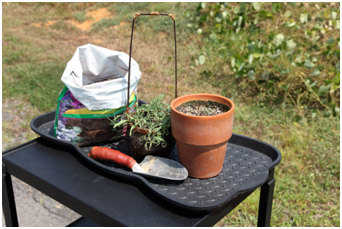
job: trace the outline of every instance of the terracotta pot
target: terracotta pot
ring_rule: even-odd
[[[190,177],[199,178],[207,178],[215,176],[221,172],[223,165],[228,141],[232,135],[233,120],[234,114],[234,103],[229,99],[220,95],[206,94],[192,94],[179,97],[175,99],[171,102],[171,111],[172,133],[176,141],[179,158],[181,163],[187,168]],[[229,106],[230,110],[224,113],[212,116],[193,116],[182,113],[176,110],[176,107],[184,103],[193,100],[210,100]]]

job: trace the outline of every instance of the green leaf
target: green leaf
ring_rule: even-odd
[[[242,23],[243,19],[243,17],[241,16],[239,16],[238,21],[238,26],[240,27]]]
[[[282,88],[286,91],[288,91],[288,90],[290,86],[289,84],[284,84],[280,86],[282,87],[280,88]]]
[[[296,24],[296,22],[295,21],[291,19],[290,21],[286,22],[285,26],[289,28],[295,26]]]
[[[337,90],[339,90],[340,86],[340,84],[337,84],[333,83],[331,87],[331,91],[334,92]]]
[[[239,73],[244,67],[244,63],[242,63],[239,68],[238,71]]]
[[[261,8],[262,3],[258,2],[252,2],[252,4],[253,8],[257,11],[259,11]]]
[[[291,71],[290,70],[286,68],[287,69],[283,69],[279,72],[283,75],[286,75],[287,74]]]
[[[284,40],[284,36],[281,32],[280,34],[276,35],[273,40],[273,43],[277,46],[281,45]]]
[[[314,63],[307,59],[306,61],[305,59],[304,67],[309,68],[309,69],[314,67],[316,65]]]
[[[247,75],[249,76],[247,77],[251,80],[255,80],[255,74],[254,70],[250,70]]]
[[[217,37],[215,33],[211,33],[209,36],[210,39],[212,40],[216,40],[216,36]]]
[[[234,11],[233,9],[234,14],[239,14],[240,12],[240,5],[237,5],[234,9]]]
[[[336,20],[335,29],[339,30],[340,28],[340,21],[338,20]]]
[[[250,52],[254,50],[255,48],[256,50],[256,46],[254,41],[250,42],[247,46],[247,47]]]
[[[330,37],[326,42],[327,44],[332,45],[336,42],[335,41],[334,38]]]
[[[310,80],[308,79],[304,82],[306,86],[310,86]]]
[[[286,44],[289,49],[294,49],[295,48],[297,44],[291,39],[287,41]]]
[[[311,76],[316,77],[318,77],[320,74],[321,73],[319,69],[315,69],[311,74]]]
[[[250,54],[248,58],[249,65],[250,64],[252,64],[254,59],[254,58],[253,54]]]
[[[330,20],[329,20],[328,24],[331,28],[333,26],[333,22]]]
[[[317,85],[318,83],[318,81],[315,81],[311,84],[310,85],[311,88]]]
[[[303,24],[308,22],[308,16],[305,12],[304,14],[301,14],[300,17],[300,22],[303,23]]]
[[[259,16],[262,18],[269,19],[273,19],[273,14],[272,13],[268,11],[263,10],[259,12]]]
[[[285,17],[290,18],[292,16],[292,12],[290,11],[286,11],[284,15]]]
[[[301,63],[302,61],[302,55],[298,55],[295,60],[296,63]]]
[[[280,50],[276,50],[278,51],[274,54],[271,54],[270,58],[271,57],[273,59],[275,59],[280,56],[281,52]]]
[[[335,113],[340,113],[340,111],[339,107],[336,106],[335,109]]]
[[[262,79],[268,79],[269,75],[269,71],[265,70],[264,72],[263,70],[262,76],[261,74]]]
[[[314,30],[319,30],[323,29],[323,25],[318,23],[317,23],[311,28]]]
[[[205,63],[205,56],[204,55],[200,55],[199,58],[199,64],[202,65]]]
[[[231,62],[231,66],[234,67],[235,65],[235,59],[236,58],[232,57]]]
[[[278,2],[273,2],[272,5],[272,11],[277,13],[281,10],[282,6],[282,3]]]
[[[115,123],[113,123],[114,125],[113,124],[113,128],[115,128],[121,126],[129,121],[124,119],[119,122],[114,124]]]
[[[331,112],[330,111],[326,111],[324,112],[323,113],[323,117],[327,118],[331,116]]]
[[[318,91],[318,95],[322,97],[327,95],[329,91],[330,87],[330,85],[325,86],[323,85],[321,86],[320,86]]]
[[[261,57],[262,54],[258,53],[253,53],[253,57],[256,59],[260,57]]]

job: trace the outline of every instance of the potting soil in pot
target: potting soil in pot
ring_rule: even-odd
[[[230,107],[226,105],[214,101],[208,100],[209,101],[201,100],[191,100],[193,101],[186,102],[176,107],[176,110],[188,115],[201,116],[211,116],[221,114],[226,112],[229,111]]]
[[[172,134],[168,134],[167,136],[163,136],[166,142],[166,147],[161,144],[156,145],[154,144],[148,149],[147,150],[144,146],[143,134],[137,132],[133,132],[131,136],[127,133],[126,138],[128,148],[126,152],[125,153],[131,156],[136,160],[139,162],[147,155],[152,155],[164,157],[168,157],[170,153],[173,149],[175,145],[175,140],[172,135]],[[170,132],[171,133],[171,129]]]

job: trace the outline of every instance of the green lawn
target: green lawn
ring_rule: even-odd
[[[282,162],[276,167],[275,174],[276,181],[271,226],[309,226],[336,227],[340,226],[340,116],[332,104],[337,103],[339,109],[339,101],[332,101],[330,97],[320,97],[321,101],[334,109],[335,115],[326,115],[326,110],[315,100],[316,107],[304,106],[303,102],[293,103],[286,101],[268,101],[273,98],[267,88],[263,87],[259,94],[255,90],[254,81],[237,81],[231,68],[230,56],[225,56],[217,43],[210,41],[205,36],[206,27],[203,27],[203,33],[199,33],[197,29],[190,28],[193,22],[191,16],[196,14],[198,3],[3,3],[2,34],[3,61],[2,76],[3,115],[8,114],[13,118],[3,119],[3,145],[7,148],[36,137],[29,128],[30,119],[39,114],[55,109],[58,95],[63,86],[60,78],[67,63],[71,58],[77,47],[89,43],[128,53],[131,21],[135,12],[171,12],[176,14],[178,38],[178,86],[180,95],[201,92],[222,94],[229,97],[235,102],[236,108],[234,124],[234,132],[262,140],[278,148],[282,154]],[[165,93],[165,100],[169,102],[173,96],[174,75],[173,70],[173,48],[172,23],[165,18],[156,18],[142,18],[137,24],[133,49],[133,56],[139,63],[143,73],[138,94],[141,99],[148,100],[158,94]],[[259,191],[253,194],[216,225],[218,226],[256,226],[259,195]],[[279,31],[272,25],[286,18],[280,5],[281,16],[262,22],[263,28],[267,28],[276,35]],[[317,8],[314,3],[292,12],[299,15],[310,12],[318,13],[320,9],[336,8],[337,5]],[[323,83],[336,73],[333,67],[323,65],[319,67]],[[242,32],[235,42],[248,40],[248,33]],[[298,68],[291,66],[291,71],[308,71],[302,64]],[[227,46],[230,51],[237,50],[237,43],[232,43]],[[301,37],[299,33],[293,33],[294,38],[299,46]],[[313,94],[304,92],[304,97],[309,100]],[[322,58],[320,50],[310,50]],[[97,15],[108,15],[104,18],[96,19]],[[332,53],[329,60],[338,58]],[[256,74],[260,67],[256,66],[254,70]],[[334,92],[339,94],[339,86]],[[206,75],[209,68],[211,76]],[[205,60],[199,58],[203,54]],[[309,69],[309,75],[314,69]],[[323,72],[328,78],[324,79]],[[294,91],[291,97],[296,96]]]

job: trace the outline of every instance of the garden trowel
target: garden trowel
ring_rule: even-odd
[[[143,161],[139,164],[131,157],[117,150],[112,149],[107,147],[94,146],[88,156],[94,159],[101,160],[108,160],[113,161],[119,164],[129,168],[135,173],[137,173],[147,177],[167,179],[170,180],[185,180],[188,176],[188,171],[183,165],[176,161],[166,158],[156,156],[148,155],[145,157]]]

